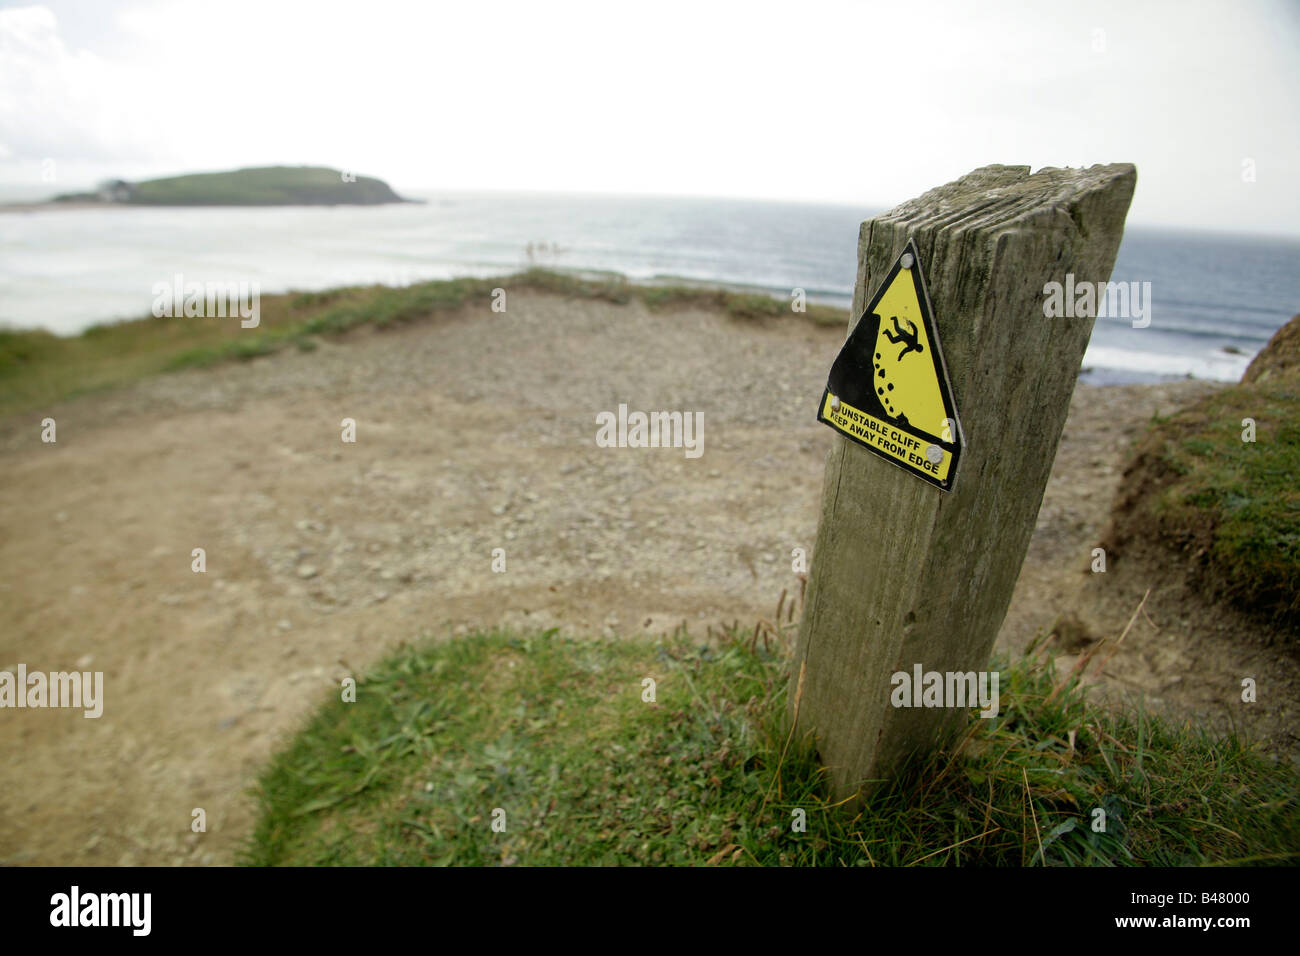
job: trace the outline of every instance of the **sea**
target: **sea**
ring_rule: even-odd
[[[72,336],[96,324],[148,315],[159,282],[257,281],[263,294],[361,284],[403,285],[435,278],[504,275],[530,266],[616,273],[641,281],[686,280],[749,288],[788,299],[797,287],[809,300],[849,307],[856,274],[858,224],[881,210],[862,207],[714,199],[541,194],[428,194],[418,203],[365,207],[122,208],[0,212],[0,325]],[[1084,361],[1083,380],[1096,384],[1145,383],[1185,377],[1234,382],[1274,332],[1300,310],[1300,239],[1130,227],[1126,231],[1111,280],[1150,289],[1147,326],[1135,329],[1133,318],[1100,317]]]

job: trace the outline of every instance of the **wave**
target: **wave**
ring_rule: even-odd
[[[1222,382],[1238,382],[1253,356],[1233,355],[1212,356],[1151,352],[1093,344],[1085,351],[1084,368],[1109,370],[1115,372],[1135,373],[1134,381],[1150,378],[1168,378],[1189,377]]]

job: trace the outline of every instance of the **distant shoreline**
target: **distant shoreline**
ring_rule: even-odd
[[[383,203],[306,202],[290,203],[127,203],[96,201],[68,201],[64,202],[49,200],[29,202],[12,202],[0,203],[0,213],[27,214],[50,211],[180,209],[184,208],[201,209],[264,209],[287,208],[350,208],[408,204],[420,205],[427,204],[427,200],[415,198],[401,198]]]
[[[121,204],[97,202],[54,202],[46,199],[45,201],[0,203],[0,213],[31,213],[54,210],[75,210],[113,208],[132,208]]]

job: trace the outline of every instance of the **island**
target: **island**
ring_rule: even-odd
[[[100,184],[96,191],[65,194],[54,197],[52,203],[77,204],[179,206],[367,205],[414,202],[397,195],[384,180],[326,167],[292,166],[242,168],[234,171],[182,175],[136,182],[109,180]]]

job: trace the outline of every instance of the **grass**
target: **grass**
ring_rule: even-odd
[[[740,633],[703,643],[682,633],[654,642],[568,639],[550,632],[525,636],[497,633],[401,648],[360,679],[354,704],[332,695],[262,774],[257,789],[260,817],[242,859],[252,865],[1014,865],[1168,865],[1294,863],[1300,856],[1300,779],[1235,737],[1215,740],[1196,727],[1171,725],[1138,712],[1116,713],[1092,705],[1076,682],[1056,687],[1048,660],[1032,656],[1002,667],[1002,713],[994,719],[971,718],[958,739],[912,767],[858,810],[830,804],[811,753],[786,731],[787,656],[748,644]],[[643,702],[643,679],[656,680],[656,703]],[[1106,832],[1091,829],[1094,807],[1106,811]],[[504,811],[505,832],[493,832],[494,810]],[[800,810],[807,830],[796,830]]]
[[[1300,377],[1292,376],[1239,385],[1209,396],[1152,425],[1139,442],[1121,488],[1108,538],[1121,548],[1135,539],[1158,541],[1187,556],[1197,585],[1214,595],[1234,602],[1292,630],[1300,631]],[[1255,441],[1243,441],[1243,419],[1255,421]]]
[[[359,328],[385,329],[446,316],[466,307],[490,305],[494,288],[534,291],[624,305],[637,299],[653,310],[680,308],[720,309],[744,321],[789,313],[789,304],[766,296],[695,287],[635,285],[618,276],[588,277],[537,269],[506,277],[441,280],[394,288],[380,286],[348,287],[319,292],[261,296],[258,327],[244,330],[237,318],[147,318],[91,327],[76,337],[59,337],[43,331],[0,330],[0,415],[31,411],[86,392],[125,385],[159,373],[254,358],[294,346],[308,352],[323,338],[339,339]],[[801,317],[819,324],[843,325],[847,317],[842,310],[811,304]]]

